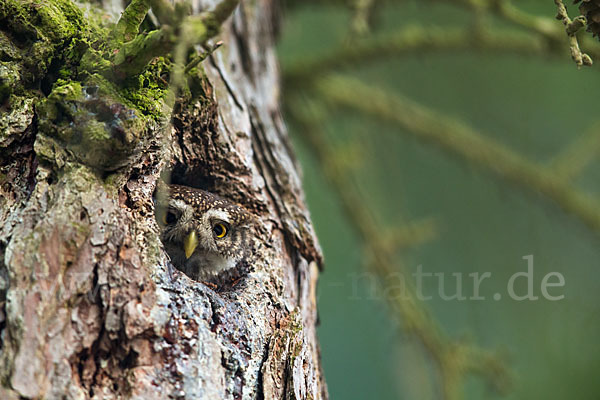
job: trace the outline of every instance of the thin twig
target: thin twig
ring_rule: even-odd
[[[586,26],[586,19],[582,16],[577,17],[573,20],[569,18],[566,8],[561,0],[554,0],[558,10],[556,18],[562,21],[569,39],[571,55],[572,58],[578,67],[585,66],[592,66],[592,60],[589,55],[581,52],[576,35],[577,31]]]
[[[213,45],[208,49],[200,54],[196,55],[186,66],[184,70],[184,73],[188,73],[194,68],[201,62],[205,60],[208,56],[212,55],[217,49],[223,45],[223,41],[219,41]]]

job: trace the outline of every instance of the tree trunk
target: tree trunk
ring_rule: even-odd
[[[280,114],[277,64],[273,46],[277,15],[274,1],[243,2],[223,26],[219,38],[225,44],[202,62],[195,76],[187,77],[190,92],[175,105],[172,120],[156,104],[166,105],[149,90],[169,76],[159,76],[166,61],[156,57],[133,84],[115,72],[113,81],[106,82],[107,73],[95,72],[97,56],[79,35],[89,29],[86,18],[67,0],[28,1],[0,0],[0,129],[0,334],[0,399],[51,398],[327,399],[327,393],[320,366],[316,327],[316,286],[321,256],[304,201],[298,171]],[[155,219],[153,193],[164,169],[169,169],[174,182],[215,192],[245,206],[258,218],[253,259],[239,281],[215,286],[197,282],[169,267]],[[196,11],[210,9],[214,4],[193,4]],[[84,61],[94,65],[82,73]]]

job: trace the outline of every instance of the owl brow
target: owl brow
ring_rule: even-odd
[[[231,205],[229,201],[218,198],[210,193],[199,190],[194,191],[184,187],[174,186],[172,192],[172,197],[177,199],[186,200],[186,199],[191,200],[192,205],[196,206],[204,210],[217,207],[232,214],[241,221],[245,221],[249,219],[248,213],[241,206]]]

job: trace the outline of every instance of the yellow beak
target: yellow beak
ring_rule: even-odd
[[[189,259],[191,255],[192,255],[198,244],[198,240],[195,231],[192,231],[185,237],[184,242],[184,249],[186,257],[186,259]]]

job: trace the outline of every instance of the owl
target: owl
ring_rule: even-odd
[[[253,219],[250,213],[242,207],[212,193],[191,187],[172,184],[167,186],[168,198],[157,207],[157,218],[161,231],[161,238],[165,248],[176,268],[195,280],[208,280],[222,272],[233,268],[248,256],[250,249],[248,242]]]

